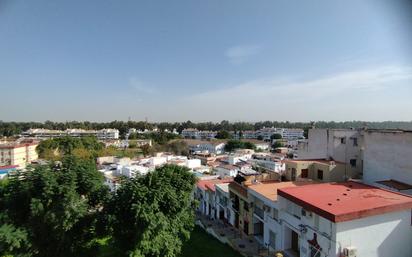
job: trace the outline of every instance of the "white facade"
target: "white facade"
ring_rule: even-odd
[[[192,170],[196,168],[200,168],[201,166],[201,160],[199,159],[189,159],[186,161],[186,165],[185,166]]]
[[[279,239],[278,239],[282,250],[293,252],[292,233],[297,234],[298,248],[301,257],[306,257],[317,256],[321,257],[330,256],[342,256],[343,249],[352,249],[355,253],[354,257],[358,256],[367,257],[396,256],[412,256],[412,243],[411,210],[394,212],[357,219],[344,222],[334,223],[314,213],[302,211],[302,207],[280,196],[278,200],[280,207],[279,217],[282,222]],[[314,240],[315,237],[320,248],[316,250],[309,242]],[[311,255],[311,250],[318,252],[319,255]]]
[[[268,170],[279,174],[283,174],[286,170],[286,165],[285,163],[280,161],[266,160],[253,159],[252,162],[253,163],[258,166]]]
[[[240,170],[241,169],[237,167],[232,165],[222,165],[224,166],[219,166],[215,168],[215,173],[220,177],[235,177],[238,173]]]
[[[331,159],[345,163],[348,169],[355,171],[360,174],[362,171],[361,135],[359,130],[345,129],[310,129],[308,135],[308,139],[306,142],[300,141],[297,151],[295,155],[296,159]]]
[[[196,129],[188,128],[190,129],[186,129],[182,130],[181,135],[183,137],[189,139],[213,139],[216,137],[217,133],[216,131],[200,131]]]
[[[223,143],[214,143],[205,141],[203,142],[198,142],[189,144],[189,148],[191,152],[198,153],[204,152],[214,154],[220,154],[224,153],[225,144]]]
[[[45,139],[48,138],[55,138],[67,136],[74,137],[90,136],[94,136],[100,140],[108,140],[119,139],[119,131],[116,129],[108,129],[94,130],[72,129],[68,129],[64,131],[60,130],[37,129],[30,129],[22,133],[23,136],[30,137]]]
[[[145,166],[137,165],[129,165],[127,166],[122,166],[121,171],[121,175],[125,176],[129,178],[135,177],[137,175],[145,175],[149,172],[149,168]]]
[[[362,132],[363,138],[363,179],[365,183],[371,184],[382,187],[382,184],[376,183],[377,181],[393,180],[412,185],[412,132],[392,131],[377,131],[370,130]],[[412,194],[412,189],[401,191],[403,193]]]

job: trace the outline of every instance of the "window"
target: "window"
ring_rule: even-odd
[[[340,139],[341,144],[346,144],[346,138],[344,137]]]
[[[276,233],[272,232],[274,231],[269,230],[269,246],[273,249],[277,249],[276,246]]]
[[[317,173],[317,177],[319,180],[323,180],[323,170],[318,170]]]
[[[350,159],[350,163],[351,167],[356,167],[356,161],[358,160],[354,159]]]
[[[358,146],[358,139],[357,138],[353,138],[353,146]]]
[[[273,219],[278,220],[278,210],[274,208],[273,207],[273,212],[272,217]]]
[[[308,178],[308,169],[302,169],[301,172],[301,177],[304,178]]]

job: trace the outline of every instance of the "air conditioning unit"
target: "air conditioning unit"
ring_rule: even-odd
[[[357,257],[357,249],[354,247],[347,247],[343,249],[343,256],[348,257]]]

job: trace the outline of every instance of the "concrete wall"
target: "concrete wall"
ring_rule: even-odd
[[[364,163],[363,161],[364,171],[363,178],[365,183],[373,184],[377,181],[392,179],[400,181],[412,185],[412,132],[402,132],[394,133],[384,132],[386,133],[379,132],[365,131],[363,134],[364,147],[363,154]]]

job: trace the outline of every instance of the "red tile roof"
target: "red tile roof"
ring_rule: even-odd
[[[228,178],[224,179],[219,179],[205,180],[201,180],[197,182],[197,187],[198,187],[203,190],[207,190],[208,189],[212,191],[215,191],[215,185],[218,184],[231,183],[229,182],[233,181],[233,178]]]
[[[316,184],[290,188],[279,189],[277,194],[301,206],[305,209],[313,212],[335,223],[340,222],[358,219],[370,216],[410,209],[412,208],[412,197],[402,194],[359,183],[350,180],[349,182]]]

